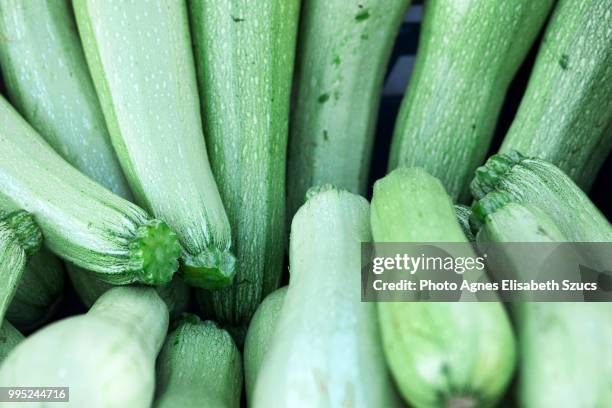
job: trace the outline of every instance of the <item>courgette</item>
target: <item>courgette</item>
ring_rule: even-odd
[[[441,180],[452,200],[466,201],[468,197],[468,186],[475,169],[485,158],[508,86],[538,34],[553,4],[552,0],[518,0],[510,2],[493,2],[489,0],[458,1],[454,0],[432,0],[426,1],[415,68],[398,114],[390,153],[389,168],[420,166]]]
[[[213,321],[202,322],[196,315],[187,315],[178,323],[176,328],[169,334],[161,351],[157,363],[157,391],[159,396],[154,406],[161,408],[187,407],[240,407],[240,398],[242,390],[242,363],[240,353],[230,334],[216,325]]]
[[[24,338],[23,334],[16,329],[9,321],[3,319],[0,329],[0,365],[9,354]]]
[[[76,18],[86,57],[113,143],[122,167],[138,203],[168,224],[176,233],[183,248],[181,273],[188,284],[209,288],[225,287],[233,280],[235,259],[230,251],[231,239],[230,226],[208,160],[202,125],[186,7],[182,0],[158,0],[148,3],[137,0],[123,2],[120,7],[110,2],[87,0],[73,1]]]
[[[498,302],[382,302],[377,304],[386,360],[404,398],[414,407],[486,407],[494,405],[501,397],[512,376],[515,364],[515,341],[509,319],[502,304]],[[468,242],[457,221],[452,203],[440,181],[418,168],[399,168],[375,183],[371,211],[371,226],[375,242],[412,242],[417,243],[434,242]]]
[[[456,205],[454,206],[456,217],[466,238],[471,242],[475,241],[475,238],[470,226],[469,221],[472,212],[470,207],[463,205]]]
[[[333,189],[327,189],[313,196],[298,210],[292,222],[290,246],[290,281],[275,333],[258,375],[253,402],[253,407],[316,407],[320,406],[389,407],[397,406],[398,401],[385,365],[380,342],[375,303],[360,302],[361,284],[360,266],[361,242],[370,242],[369,206],[366,200],[349,192]]]
[[[70,405],[81,407],[124,407],[129,408],[150,407],[154,395],[155,373],[155,359],[163,343],[168,325],[168,313],[164,303],[152,288],[136,287],[116,287],[104,294],[86,314],[70,317],[47,326],[26,338],[7,357],[0,368],[0,383],[4,386],[20,386],[69,387]],[[41,364],[41,355],[46,356]]]
[[[19,115],[4,99],[0,96],[0,157],[0,210],[8,211],[23,209],[33,214],[44,235],[46,247],[66,260],[97,273],[100,278],[112,283],[123,284],[134,282],[153,284],[168,282],[177,268],[177,257],[181,249],[175,235],[164,222],[150,218],[142,209],[111,193],[75,169],[62,159]]]
[[[292,216],[303,203],[309,187],[329,183],[357,194],[365,194],[368,177],[372,146],[382,84],[393,45],[410,0],[368,0],[357,2],[348,2],[341,0],[308,0],[302,6],[295,83],[296,88],[295,105],[292,109],[287,181],[289,216]]]
[[[583,189],[588,190],[612,148],[612,103],[609,90],[612,82],[612,30],[612,17],[610,0],[560,0],[557,5],[546,30],[526,91],[512,125],[502,144],[501,151],[517,150],[526,155],[538,157],[550,161],[564,171]]]
[[[234,326],[236,333],[245,332],[249,321],[263,297],[278,287],[283,268],[285,240],[285,163],[288,129],[289,106],[300,0],[264,0],[255,4],[246,0],[190,0],[189,5],[205,133],[212,166],[231,225],[234,248],[237,258],[235,282],[227,289],[198,295],[207,315],[211,315],[226,326]]]
[[[284,286],[269,294],[262,302],[257,309],[251,320],[246,336],[244,347],[244,364],[245,384],[247,400],[252,403],[255,387],[257,377],[265,356],[273,340],[273,336],[275,331],[287,290],[287,286]]]

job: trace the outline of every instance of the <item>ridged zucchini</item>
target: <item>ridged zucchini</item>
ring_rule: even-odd
[[[369,206],[366,200],[349,192],[328,188],[313,196],[297,212],[292,222],[290,246],[290,282],[275,333],[261,367],[255,388],[253,407],[337,407],[341,406],[364,407],[393,407],[399,403],[386,368],[380,342],[375,303],[360,302],[361,282],[360,266],[361,242],[370,242]]]
[[[163,343],[168,325],[168,313],[164,303],[152,288],[132,287],[116,287],[104,294],[94,305],[87,314],[70,317],[47,326],[28,337],[13,350],[0,367],[0,383],[4,386],[20,386],[70,387],[70,405],[81,407],[124,407],[128,408],[149,407],[153,401],[155,378],[155,359]],[[40,356],[45,356],[43,365]]]
[[[583,189],[588,190],[612,148],[612,101],[610,97],[610,85],[612,81],[612,18],[610,0],[559,0],[548,26],[519,109],[501,148],[501,152],[517,150],[528,156],[534,156],[550,161],[564,171]]]
[[[411,0],[367,0],[356,2],[349,2],[342,0],[309,0],[304,2],[301,13],[295,84],[296,88],[295,105],[292,110],[287,179],[288,211],[290,218],[304,202],[306,192],[310,187],[329,183],[357,194],[365,194],[377,115],[382,84],[395,38]]]
[[[235,257],[230,253],[231,239],[230,226],[208,160],[202,126],[186,4],[178,0],[158,0],[148,3],[137,0],[122,2],[121,7],[111,2],[87,0],[75,0],[73,5],[86,57],[114,146],[125,174],[138,203],[166,222],[176,233],[183,248],[182,259],[182,275],[188,284],[209,288],[217,288],[229,285],[235,273]]]
[[[494,405],[503,394],[512,376],[515,364],[515,341],[509,319],[502,304],[497,302],[383,302],[377,304],[386,360],[404,398],[414,407],[488,407]],[[371,225],[374,242],[468,242],[457,221],[453,206],[440,181],[418,168],[399,168],[375,183],[371,211]]]
[[[246,0],[190,0],[189,5],[206,140],[210,155],[212,169],[218,183],[231,225],[235,253],[237,257],[235,282],[227,289],[198,295],[206,313],[213,316],[225,326],[238,326],[237,332],[245,332],[249,321],[263,297],[279,286],[284,258],[285,234],[285,163],[288,129],[289,106],[300,0],[263,0],[255,4]]]
[[[466,238],[471,242],[475,241],[475,238],[470,226],[469,220],[472,212],[471,208],[464,205],[456,205],[454,206],[456,217]]]
[[[168,335],[157,362],[157,392],[159,396],[155,404],[156,407],[163,408],[216,407],[239,408],[242,389],[242,363],[240,353],[230,334],[216,325],[213,321],[202,322],[196,315],[187,315],[178,323],[176,328]]]
[[[46,246],[59,256],[84,268],[96,272],[102,280],[119,284],[138,282],[152,284],[168,282],[177,268],[177,258],[180,248],[175,235],[164,222],[150,218],[143,210],[103,188],[65,162],[19,115],[4,99],[0,97],[0,192],[0,210],[9,211],[20,208],[33,214],[44,235]]]
[[[257,309],[251,320],[246,336],[244,347],[244,364],[245,384],[247,400],[251,405],[253,399],[257,377],[265,356],[271,344],[287,291],[287,285],[276,290],[267,296],[262,302]]]
[[[391,148],[389,168],[418,166],[424,168],[434,176],[440,179],[453,200],[466,201],[468,197],[468,185],[476,168],[485,158],[508,86],[535,39],[551,8],[554,0],[519,0],[508,2],[493,2],[489,0],[431,0],[426,2],[415,67],[398,115]]]
[[[5,319],[2,322],[0,328],[0,365],[9,354],[24,338],[23,334],[20,333],[10,322]]]

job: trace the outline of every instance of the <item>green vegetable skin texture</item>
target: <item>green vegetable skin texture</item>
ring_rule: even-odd
[[[491,302],[447,303],[441,302],[389,302],[377,304],[385,353],[392,373],[403,396],[413,407],[493,406],[502,395],[513,373],[515,362],[515,342],[509,320],[501,303]],[[371,210],[371,225],[374,242],[467,242],[457,221],[453,206],[440,181],[418,168],[407,169],[402,168],[394,171],[375,184]]]
[[[210,154],[211,164],[229,217],[237,260],[235,281],[229,288],[209,294],[199,293],[206,312],[225,325],[237,326],[244,332],[249,320],[263,297],[278,287],[284,259],[285,227],[285,163],[288,129],[289,106],[300,0],[259,0],[256,7],[251,0],[190,0],[189,4],[206,139]]]
[[[277,324],[287,291],[287,286],[278,289],[267,296],[258,307],[256,312],[251,320],[246,336],[244,347],[244,364],[246,393],[249,403],[251,403],[254,395],[256,381],[265,356],[273,340]]]
[[[4,99],[0,96],[0,150],[3,156],[0,162],[0,210],[8,211],[18,209],[23,209],[33,214],[44,235],[46,246],[59,256],[79,266],[96,272],[100,278],[112,283],[123,284],[138,282],[153,284],[168,282],[178,265],[176,260],[180,249],[174,234],[163,222],[152,219],[140,208],[118,197],[89,179],[64,161],[19,115]]]
[[[154,406],[161,408],[190,407],[240,407],[240,399],[242,388],[242,363],[240,353],[230,334],[216,325],[213,321],[201,322],[196,315],[187,315],[168,336],[158,358],[157,367],[157,384],[159,397]]]
[[[612,17],[610,0],[561,0],[556,7],[542,42],[525,94],[513,123],[501,147],[501,152],[507,152],[512,149],[517,150],[526,155],[539,157],[548,160],[565,172],[583,189],[589,189],[599,169],[608,155],[612,146],[612,100],[610,96],[610,85],[612,81]]]
[[[3,320],[0,329],[0,362],[1,364],[9,354],[25,337],[7,320]]]
[[[230,225],[209,165],[202,127],[186,5],[178,0],[157,0],[151,3],[134,0],[122,3],[121,7],[111,2],[87,0],[77,0],[73,4],[80,34],[88,63],[114,146],[121,164],[138,202],[167,223],[176,233],[183,247],[182,272],[187,283],[208,288],[223,287],[230,283],[235,272],[233,255],[229,252],[231,243]]]
[[[168,313],[165,305],[153,288],[131,287],[116,287],[104,294],[94,305],[87,314],[70,317],[47,326],[27,338],[14,349],[0,367],[0,383],[6,386],[22,386],[26,384],[44,384],[48,386],[70,387],[70,405],[80,407],[124,407],[128,408],[149,407],[153,400],[155,377],[155,360],[164,340],[168,325]],[[46,357],[41,365],[41,355]]]
[[[468,197],[468,186],[476,168],[485,158],[508,86],[535,39],[552,5],[552,0],[533,1],[525,0],[498,2],[487,0],[431,0],[426,2],[420,41],[415,68],[399,112],[392,142],[389,165],[390,170],[400,166],[421,166],[434,176],[440,179],[453,200],[466,201]]]
[[[318,407],[322,406],[381,407],[394,407],[398,401],[385,365],[379,335],[375,304],[360,302],[360,243],[371,241],[369,225],[369,206],[366,200],[348,192],[329,189],[312,197],[300,209],[292,221],[290,248],[290,282],[275,333],[257,379],[252,407]]]
[[[328,183],[355,193],[365,194],[381,89],[393,44],[410,0],[367,0],[356,2],[349,2],[342,0],[304,0],[300,21],[301,29],[298,45],[298,57],[296,67],[296,97],[291,119],[291,134],[289,143],[288,180],[287,184],[290,216],[303,204],[307,190],[312,186]]]
[[[464,205],[456,205],[454,206],[456,217],[463,232],[466,238],[472,243],[475,239],[470,227],[469,220],[471,214],[471,208]]]

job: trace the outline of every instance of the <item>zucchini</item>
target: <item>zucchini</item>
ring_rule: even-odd
[[[161,408],[187,407],[240,407],[240,399],[242,388],[242,365],[240,353],[230,334],[216,325],[213,321],[201,322],[197,316],[189,314],[185,316],[168,336],[157,360],[157,392],[159,396],[154,406]]]
[[[456,205],[454,206],[456,217],[463,232],[466,238],[471,242],[475,241],[475,238],[470,226],[469,221],[471,214],[471,208],[464,205]]]
[[[498,302],[419,302],[378,302],[378,311],[386,360],[404,398],[414,407],[492,407],[503,394],[512,376],[515,364],[515,341],[509,319],[502,304]],[[375,183],[371,211],[371,225],[375,242],[468,242],[456,218],[453,206],[440,181],[418,168],[399,168]]]
[[[9,354],[24,338],[23,334],[16,329],[9,321],[3,320],[0,326],[0,365]]]
[[[326,189],[310,198],[298,211],[292,221],[290,247],[290,282],[275,332],[257,379],[253,401],[253,407],[317,407],[321,406],[388,407],[396,406],[398,401],[386,368],[380,343],[375,304],[360,302],[361,284],[360,266],[361,242],[370,242],[369,205],[365,199],[342,190]]]
[[[474,170],[485,158],[508,86],[538,34],[553,4],[553,0],[519,0],[508,2],[493,2],[489,0],[458,1],[454,0],[431,0],[426,3],[416,64],[399,112],[393,138],[389,162],[389,170],[402,166],[420,166],[441,180],[452,200],[466,201],[468,197],[468,186]]]
[[[273,337],[281,311],[282,306],[287,292],[287,285],[276,290],[267,296],[262,302],[257,309],[251,320],[246,336],[244,347],[244,362],[245,384],[247,399],[251,405],[254,394],[256,381],[261,365],[274,337]]]
[[[233,280],[235,259],[230,251],[231,239],[230,226],[208,160],[202,127],[186,5],[180,0],[156,0],[150,3],[134,0],[123,2],[120,7],[110,2],[87,0],[75,0],[73,4],[85,54],[118,158],[138,203],[168,224],[176,233],[183,248],[181,273],[186,283],[212,289],[226,286]]]
[[[278,287],[283,268],[285,237],[285,163],[288,129],[289,104],[300,0],[268,0],[255,3],[245,0],[190,0],[189,5],[205,133],[213,172],[219,183],[220,192],[230,221],[235,252],[237,259],[235,282],[227,289],[198,295],[205,311],[233,331],[243,336],[249,321],[263,297]]]
[[[168,282],[177,268],[177,257],[180,251],[175,235],[164,222],[150,218],[143,210],[103,188],[65,162],[19,115],[4,99],[0,96],[0,149],[2,156],[0,163],[0,210],[9,211],[20,208],[33,214],[44,235],[46,246],[59,256],[84,268],[96,272],[100,278],[112,283],[121,284],[136,282],[151,284]]]
[[[155,359],[162,345],[168,326],[168,313],[164,303],[152,288],[136,287],[116,287],[104,294],[86,314],[70,317],[47,326],[27,338],[17,346],[5,360],[0,368],[0,383],[4,386],[20,386],[70,387],[70,405],[82,407],[149,407],[153,401],[155,376]],[[41,355],[45,355],[45,362],[41,365]]]
[[[341,0],[312,0],[304,2],[301,15],[295,85],[296,89],[295,106],[292,110],[288,165],[288,212],[291,217],[303,203],[309,187],[329,183],[357,194],[365,195],[381,89],[393,45],[410,0],[368,0],[357,2],[348,2]]]
[[[609,96],[609,87],[612,82],[612,30],[612,16],[609,0],[561,0],[556,7],[545,33],[526,91],[514,120],[501,148],[501,152],[517,150],[528,156],[535,156],[551,162],[565,172],[583,189],[588,190],[612,148],[612,102]]]

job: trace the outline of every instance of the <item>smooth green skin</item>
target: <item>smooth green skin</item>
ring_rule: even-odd
[[[227,326],[238,326],[238,330],[243,332],[261,300],[279,285],[284,260],[285,232],[285,162],[288,132],[289,106],[300,0],[258,0],[256,8],[251,0],[190,0],[189,7],[205,134],[213,172],[217,180],[231,225],[234,249],[237,259],[235,281],[229,288],[208,294],[201,292],[198,296],[206,313]]]
[[[87,60],[113,143],[122,167],[138,203],[166,222],[176,233],[184,249],[182,261],[186,267],[183,271],[187,284],[207,287],[228,284],[235,273],[234,258],[230,251],[231,239],[230,225],[209,164],[203,132],[186,5],[182,0],[156,0],[151,3],[134,0],[123,2],[120,7],[110,2],[89,0],[75,0],[73,4],[80,35]]]
[[[112,147],[104,119],[86,63],[68,0],[0,0],[0,64],[8,97],[12,104],[42,137],[67,161],[88,176],[122,197],[131,200],[131,194]]]
[[[292,222],[290,246],[290,282],[274,336],[259,372],[252,406],[256,408],[270,407],[395,407],[399,402],[386,366],[380,341],[375,303],[361,302],[361,277],[360,272],[361,242],[371,241],[369,225],[369,205],[365,199],[345,191],[329,189],[312,197],[300,208]]]
[[[404,398],[414,407],[492,407],[502,396],[512,376],[515,365],[515,341],[508,317],[501,302],[447,302],[378,302],[378,313],[387,363]],[[467,242],[456,217],[454,208],[440,181],[419,168],[399,168],[375,183],[371,209],[371,225],[374,242]]]
[[[134,287],[117,287],[105,293],[94,305],[87,314],[70,317],[46,326],[21,342],[5,360],[0,368],[0,383],[6,386],[21,386],[25,384],[70,387],[70,406],[81,407],[124,407],[128,408],[149,407],[153,401],[155,378],[155,360],[164,340],[168,326],[168,312],[164,303],[152,288]],[[32,406],[45,406],[43,401]]]
[[[290,218],[304,202],[306,193],[309,187],[329,183],[357,194],[365,194],[381,90],[391,51],[410,0],[367,0],[356,2],[348,2],[344,0],[305,0],[301,12],[295,85],[296,89],[295,104],[292,108],[287,180],[288,200],[288,213]]]
[[[240,407],[240,401],[243,379],[241,355],[230,334],[216,325],[213,321],[202,322],[196,315],[187,315],[168,336],[157,360],[157,390],[158,398],[154,406],[160,408],[191,407],[195,408],[204,407]]]
[[[9,354],[24,338],[23,334],[16,329],[8,320],[3,320],[0,326],[0,362],[1,364]]]
[[[284,286],[276,290],[267,296],[258,307],[249,325],[244,346],[244,361],[245,383],[247,399],[252,404],[255,388],[256,380],[265,357],[273,340],[275,332],[288,287]]]
[[[0,149],[3,153],[3,159],[0,163],[0,210],[9,211],[21,208],[33,214],[44,235],[46,246],[57,255],[86,269],[96,272],[101,279],[118,284],[124,284],[138,281],[148,283],[164,283],[169,281],[177,267],[177,259],[180,249],[174,233],[162,222],[151,219],[145,211],[133,204],[115,195],[90,179],[64,161],[8,103],[0,96]]]
[[[548,160],[565,172],[583,189],[589,189],[612,147],[612,100],[609,92],[612,81],[612,17],[609,0],[561,0],[556,7],[539,50],[527,89],[513,123],[499,151],[504,152],[514,149],[526,155],[539,157]]]
[[[467,201],[469,183],[477,166],[485,159],[507,88],[535,39],[552,5],[554,0],[521,0],[498,2],[487,0],[431,0],[426,2],[415,68],[398,114],[389,161],[389,170],[402,166],[420,166],[441,180],[453,201]]]

